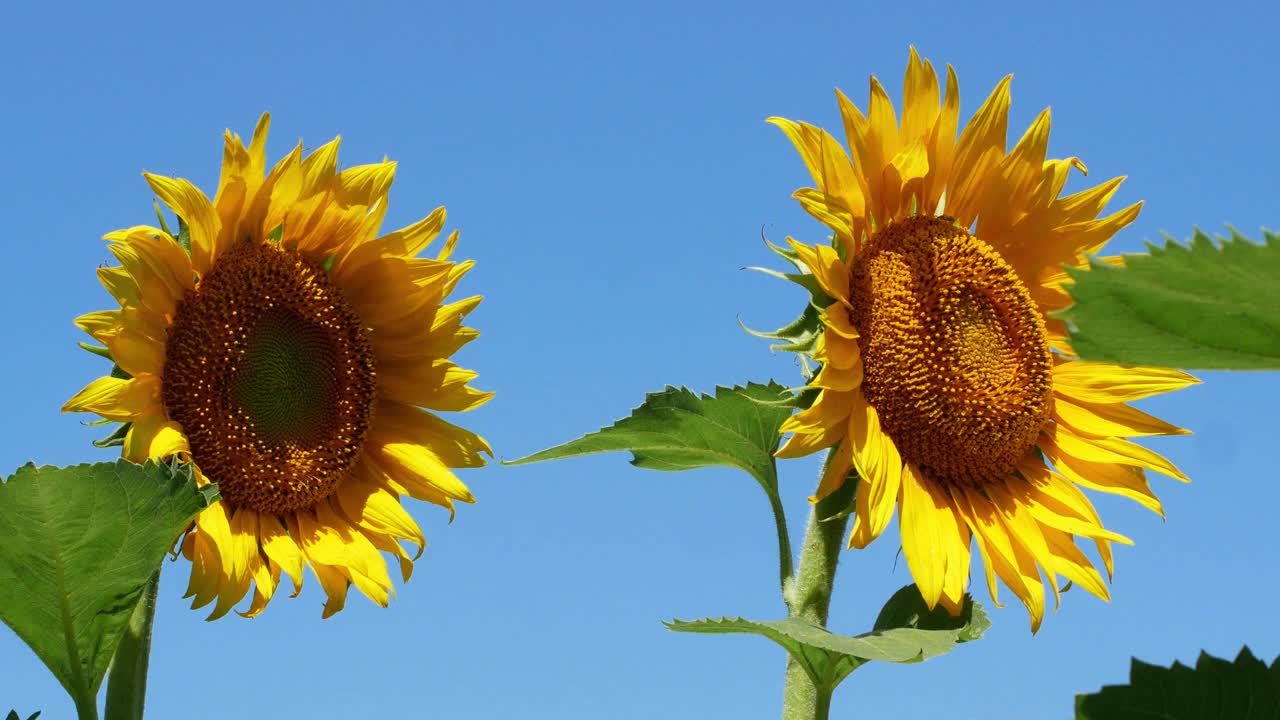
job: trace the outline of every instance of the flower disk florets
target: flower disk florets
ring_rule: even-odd
[[[851,267],[851,321],[858,331],[864,366],[863,392],[879,414],[882,425],[904,457],[938,482],[979,486],[1005,478],[1031,450],[1052,408],[1052,358],[1043,320],[1024,283],[994,249],[945,218],[915,217],[892,223],[875,234]]]

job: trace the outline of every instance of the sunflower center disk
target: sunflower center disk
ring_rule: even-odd
[[[360,320],[323,270],[302,256],[270,244],[240,245],[223,253],[211,270],[180,304],[167,340],[162,397],[170,417],[180,423],[189,440],[195,462],[216,483],[229,505],[279,514],[308,508],[333,492],[357,460],[368,429],[376,392],[374,357]]]
[[[994,248],[941,218],[915,217],[890,224],[875,234],[852,268],[852,320],[858,331],[864,366],[863,391],[903,457],[938,482],[982,486],[1008,475],[1031,449],[1050,412],[1052,359],[1042,318],[1025,285]]]

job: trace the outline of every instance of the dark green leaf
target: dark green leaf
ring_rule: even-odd
[[[1176,662],[1169,668],[1132,660],[1130,685],[1103,687],[1098,693],[1077,695],[1076,700],[1076,720],[1115,720],[1135,718],[1159,718],[1163,720],[1205,720],[1221,718],[1235,720],[1274,720],[1280,716],[1280,657],[1268,667],[1245,647],[1233,663],[1201,653],[1194,669]]]
[[[766,385],[751,382],[745,387],[716,387],[715,397],[669,386],[665,391],[648,394],[645,403],[633,411],[630,416],[598,431],[555,447],[503,464],[514,465],[613,451],[633,452],[633,465],[650,469],[676,471],[717,465],[741,468],[749,473],[770,491],[776,487],[777,481],[773,455],[779,443],[779,427],[792,412],[790,407],[769,403],[787,398],[790,394],[787,388],[772,382]]]
[[[1189,247],[1169,240],[1163,248],[1149,244],[1149,254],[1126,255],[1123,269],[1094,260],[1088,270],[1068,269],[1075,283],[1067,287],[1076,304],[1058,314],[1068,322],[1075,351],[1086,360],[1198,369],[1280,369],[1280,236],[1264,232],[1265,244],[1254,243],[1233,231],[1231,239],[1221,239],[1221,247],[1197,229]]]
[[[818,688],[832,689],[856,668],[869,661],[904,663],[917,662],[949,652],[958,644],[980,638],[990,624],[980,606],[966,596],[966,606],[959,617],[951,618],[944,612],[907,612],[900,608],[881,613],[881,620],[893,618],[914,623],[878,629],[859,636],[837,635],[811,622],[796,618],[764,622],[735,618],[704,619],[693,621],[674,620],[665,624],[672,631],[720,634],[754,634],[766,637],[781,645],[806,671]],[[892,598],[889,605],[910,606],[905,587]],[[923,611],[923,602],[912,584],[911,588]]]
[[[63,468],[23,466],[0,486],[0,618],[31,647],[78,702],[92,702],[126,624],[148,580],[158,569],[163,557],[191,518],[217,496],[213,485],[198,490],[190,467],[177,468],[149,463],[143,466],[121,461]]]
[[[901,588],[884,605],[875,622],[873,629],[878,631],[899,628],[914,628],[924,630],[954,630],[958,632],[957,638],[960,643],[979,639],[992,625],[979,604],[972,603],[957,617],[952,617],[945,608],[938,606],[931,610],[927,606],[916,584],[912,583]]]

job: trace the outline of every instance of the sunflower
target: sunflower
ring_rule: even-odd
[[[128,460],[175,457],[194,463],[199,483],[217,482],[222,499],[199,514],[181,541],[181,553],[193,563],[187,595],[198,608],[216,601],[209,619],[223,616],[254,589],[253,599],[242,615],[252,617],[265,609],[285,573],[299,593],[308,565],[326,593],[324,618],[343,608],[350,584],[384,607],[394,590],[382,552],[397,557],[405,581],[425,544],[423,533],[399,502],[405,495],[449,508],[475,498],[448,468],[480,467],[492,451],[482,438],[429,412],[472,410],[492,397],[467,386],[476,375],[447,359],[478,334],[461,323],[481,297],[443,302],[473,263],[449,261],[458,233],[451,234],[435,259],[416,256],[438,236],[446,219],[443,207],[404,229],[378,237],[396,165],[390,161],[337,171],[338,138],[304,156],[301,143],[267,173],[264,152],[270,116],[262,115],[247,149],[238,135],[226,134],[220,181],[213,203],[187,180],[143,174],[155,194],[179,217],[179,233],[144,225],[105,235],[120,266],[98,269],[98,277],[121,307],[79,317],[76,324],[105,347],[86,346],[116,363],[111,375],[96,379],[65,404],[63,411],[90,412],[123,424],[116,435]],[[412,556],[402,542],[417,546]]]
[[[1139,214],[1140,203],[1099,218],[1123,178],[1060,198],[1071,169],[1086,170],[1078,158],[1046,159],[1051,113],[1043,110],[1012,150],[1005,150],[1010,77],[1003,79],[957,137],[959,97],[956,76],[949,66],[944,94],[934,69],[912,49],[906,73],[902,119],[874,76],[866,115],[837,90],[850,154],[828,132],[808,124],[771,117],[797,147],[817,186],[794,193],[804,209],[832,230],[832,245],[806,246],[789,238],[791,257],[810,273],[820,323],[812,357],[822,365],[811,381],[817,398],[782,427],[792,434],[776,454],[789,459],[832,447],[815,499],[831,494],[856,470],[859,477],[850,547],[863,548],[883,532],[897,509],[904,556],[926,603],[959,613],[968,580],[972,543],[980,551],[991,596],[998,604],[996,576],[1027,606],[1034,632],[1044,617],[1046,580],[1059,601],[1058,575],[1107,600],[1107,586],[1075,540],[1093,540],[1109,577],[1114,572],[1110,543],[1131,541],[1105,528],[1082,487],[1129,497],[1162,514],[1144,470],[1187,479],[1172,463],[1126,437],[1187,433],[1125,403],[1198,382],[1180,371],[1083,361],[1074,357],[1065,325],[1052,314],[1070,305],[1063,266],[1079,266]]]

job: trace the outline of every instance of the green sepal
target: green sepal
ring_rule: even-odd
[[[281,243],[283,234],[283,222],[271,230],[266,237],[266,242],[274,243],[278,245]]]
[[[184,250],[190,255],[191,253],[191,240],[189,227],[182,217],[178,215],[177,219],[179,231],[175,239]]]
[[[1065,287],[1075,302],[1071,307],[1053,314],[1067,322],[1074,351],[1084,360],[1193,369],[1280,370],[1280,236],[1264,231],[1265,243],[1255,243],[1232,229],[1229,238],[1219,237],[1217,243],[1197,228],[1190,243],[1184,245],[1166,236],[1163,248],[1148,242],[1148,253],[1124,255],[1125,267],[1117,267],[1090,257],[1088,269],[1066,268],[1071,280]]]
[[[816,307],[809,303],[798,318],[780,328],[771,332],[756,331],[748,327],[739,320],[739,323],[743,330],[752,335],[761,338],[782,341],[770,346],[772,350],[781,350],[811,356],[822,333],[822,324]]]
[[[107,348],[93,345],[83,342],[77,342],[80,348],[100,357],[102,357],[111,360],[112,356]]]
[[[172,237],[173,235],[167,223],[159,202],[153,199],[153,204],[157,219],[161,229],[167,234]]]
[[[785,273],[761,267],[749,267],[744,269],[756,271],[791,282],[805,289],[809,296],[809,300],[802,312],[796,319],[772,332],[762,332],[751,329],[739,320],[739,324],[745,331],[754,336],[779,341],[770,348],[795,353],[801,360],[801,371],[806,380],[812,379],[814,372],[810,365],[818,341],[822,335],[824,328],[820,315],[821,311],[836,302],[822,288],[815,277],[796,252],[776,245],[765,239],[768,248],[798,269],[798,273]]]
[[[814,299],[813,303],[820,307],[826,307],[835,301],[822,289],[815,276],[810,273],[785,273],[767,268],[756,266],[748,266],[743,269],[762,273],[777,278],[792,282],[806,289]]]
[[[796,410],[803,410],[811,407],[821,389],[807,385],[800,387],[787,388],[787,394],[777,399],[771,399],[749,398],[754,402],[773,407],[784,407]]]
[[[120,379],[129,379],[133,377],[117,364],[113,364],[109,376]]]
[[[845,480],[838,488],[816,503],[814,510],[819,520],[825,522],[846,518],[855,512],[858,481],[856,470],[850,470]]]
[[[132,422],[126,422],[121,424],[107,437],[92,441],[93,446],[103,449],[123,446],[127,435],[131,427]]]
[[[808,272],[807,268],[797,253],[793,250],[774,244],[762,235],[762,239],[768,248],[775,253],[791,264],[800,272]]]
[[[1199,720],[1203,718],[1229,718],[1233,720],[1273,720],[1280,716],[1280,657],[1269,665],[1254,656],[1246,645],[1233,662],[1213,657],[1202,651],[1194,669],[1177,662],[1168,668],[1132,659],[1129,685],[1103,687],[1098,693],[1076,695],[1075,714],[1076,720],[1128,720],[1132,718],[1161,718],[1167,720]]]
[[[23,720],[16,710],[11,710],[6,717],[5,720]],[[27,717],[27,720],[36,720],[41,716],[41,711],[38,711]]]
[[[336,258],[336,254],[330,254],[323,259],[321,266],[322,270],[326,273],[331,272],[334,266]]]
[[[664,623],[671,631],[716,634],[756,634],[772,640],[784,648],[805,671],[820,691],[829,693],[853,671],[870,661],[901,663],[918,662],[950,652],[959,644],[979,639],[991,625],[979,604],[966,594],[964,607],[958,617],[953,618],[943,609],[928,610],[914,583],[897,591],[881,612],[874,631],[856,636],[844,636],[833,633],[812,622],[797,618],[762,622],[736,618],[720,618],[691,621],[674,620]]]

